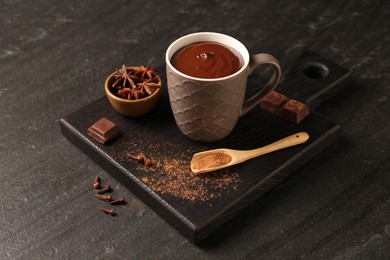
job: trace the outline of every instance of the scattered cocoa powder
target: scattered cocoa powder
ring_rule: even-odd
[[[232,160],[231,156],[222,152],[215,152],[211,153],[208,153],[203,155],[199,155],[194,163],[194,169],[200,170],[205,169],[227,165]]]
[[[214,172],[209,174],[205,174],[201,176],[193,174],[190,169],[190,160],[181,158],[165,159],[167,158],[158,158],[157,160],[160,167],[156,169],[148,175],[147,179],[141,178],[142,181],[146,184],[154,191],[163,194],[169,194],[179,198],[195,201],[205,201],[215,197],[220,197],[223,193],[230,189],[237,189],[238,177],[238,173],[227,173],[227,171],[221,172]]]
[[[190,167],[192,156],[199,150],[183,149],[178,150],[176,145],[159,139],[158,141],[154,140],[151,144],[146,144],[140,139],[134,138],[129,139],[122,143],[125,152],[121,155],[121,161],[130,166],[135,168],[134,174],[147,186],[153,191],[161,195],[170,195],[178,198],[195,202],[201,202],[220,197],[227,193],[237,190],[240,181],[238,173],[232,172],[231,168],[217,171],[200,175],[193,174]],[[148,155],[154,162],[150,167],[143,164],[136,163],[127,156],[127,152],[138,153],[142,152]],[[230,156],[221,158],[221,162],[227,162],[231,160]],[[149,138],[146,134],[145,139]]]

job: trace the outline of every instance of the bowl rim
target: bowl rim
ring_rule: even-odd
[[[159,75],[157,73],[158,82],[159,80],[160,87],[156,89],[157,90],[153,92],[152,95],[140,99],[132,100],[126,99],[115,96],[110,90],[108,85],[108,81],[113,77],[116,72],[117,71],[114,71],[106,78],[105,83],[105,91],[107,95],[114,99],[120,101],[118,102],[131,103],[138,103],[145,102],[152,98],[161,91],[162,85],[162,81]],[[126,66],[126,69],[136,68],[140,68],[142,66]]]

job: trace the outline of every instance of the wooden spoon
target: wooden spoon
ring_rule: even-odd
[[[300,132],[287,137],[263,147],[251,150],[245,150],[247,151],[240,150],[224,149],[226,148],[217,149],[196,153],[193,157],[191,163],[191,168],[192,172],[196,174],[209,172],[232,166],[253,158],[269,153],[289,147],[304,143],[309,139],[308,133],[304,132]]]

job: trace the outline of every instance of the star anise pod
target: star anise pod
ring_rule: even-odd
[[[119,90],[118,89],[117,95],[118,93],[118,96],[123,98],[127,98],[128,94],[130,93],[132,89],[130,88],[123,88]]]
[[[159,86],[160,85],[156,83],[151,80],[147,80],[140,83],[137,83],[137,87],[141,90],[140,91],[144,93],[145,92],[149,95],[151,95]]]
[[[117,69],[114,75],[115,82],[111,85],[113,93],[119,97],[130,100],[135,100],[143,98],[151,95],[161,86],[160,80],[155,70],[149,66],[147,67],[142,66],[138,67],[131,67],[127,68],[124,64],[121,69]]]
[[[115,75],[116,80],[113,84],[113,87],[117,87],[120,82],[124,82],[122,83],[122,87],[126,87],[126,82],[128,82],[133,89],[136,88],[136,84],[135,84],[134,80],[139,80],[139,78],[135,75],[130,73],[127,69],[125,65],[123,65],[121,69],[117,69],[117,73]]]
[[[140,89],[136,88],[132,89],[133,88],[125,88],[118,90],[118,96],[122,98],[124,98],[130,100],[134,100],[139,99],[145,97],[145,95]]]
[[[140,68],[136,73],[137,76],[141,77],[141,79],[145,79],[146,77],[147,76],[149,80],[150,79],[154,78],[157,74],[155,70],[149,66],[145,67],[144,66],[140,66]]]

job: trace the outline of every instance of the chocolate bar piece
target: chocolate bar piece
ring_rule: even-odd
[[[275,91],[272,91],[265,97],[261,100],[261,107],[269,112],[273,113],[277,113],[284,104],[289,100],[286,96],[279,93]]]
[[[271,91],[260,103],[261,107],[265,110],[284,119],[297,124],[303,120],[309,113],[309,108],[304,104],[294,99],[290,99],[284,95],[275,91]]]
[[[304,104],[296,100],[292,99],[283,105],[279,112],[281,116],[287,120],[292,122],[294,123],[298,123],[302,121],[309,113],[309,107]]]
[[[103,117],[96,122],[91,126],[88,128],[87,132],[89,136],[90,136],[99,142],[103,144],[107,143],[109,141],[117,136],[119,132],[119,130],[116,124],[109,120]]]

